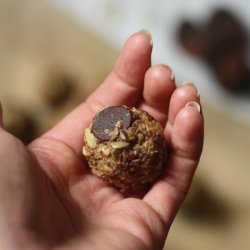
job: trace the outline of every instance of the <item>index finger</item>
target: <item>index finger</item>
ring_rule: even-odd
[[[147,32],[143,31],[134,34],[127,40],[115,65],[113,70],[103,83],[88,99],[68,115],[58,124],[44,135],[44,137],[49,137],[60,141],[71,147],[76,153],[80,155],[83,141],[83,131],[89,124],[94,114],[104,107],[106,106],[119,105],[125,105],[132,106],[137,104],[141,98],[145,73],[150,66],[151,62],[151,56],[152,46],[151,37]]]

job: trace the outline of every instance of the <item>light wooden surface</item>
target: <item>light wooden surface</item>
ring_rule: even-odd
[[[18,1],[0,1],[0,50],[1,54],[0,63],[0,98],[5,109],[5,115],[8,116],[9,106],[17,105],[35,116],[40,125],[40,133],[50,127],[78,103],[86,98],[99,84],[111,69],[118,54],[114,49],[96,37],[88,30],[58,11],[48,8],[47,4],[34,0],[19,4]],[[169,234],[165,249],[191,250],[218,250],[249,249],[250,215],[250,126],[241,123],[226,115],[211,108],[204,103],[203,110],[205,118],[205,143],[200,165],[197,171],[193,188],[199,187],[198,183],[205,187],[214,199],[226,214],[226,223],[220,223],[220,217],[215,222],[211,216],[211,224],[201,216],[198,220],[185,216],[185,207],[178,215]],[[39,89],[52,69],[59,69],[68,75],[74,78],[77,90],[75,96],[62,106],[55,110],[49,110],[39,95]],[[213,208],[216,204],[210,202],[206,213],[210,213],[209,207]],[[203,202],[202,198],[195,201]],[[192,191],[189,196],[196,192]]]
[[[78,103],[84,100],[103,80],[111,69],[116,58],[116,54],[112,48],[101,41],[88,30],[64,14],[48,6],[47,1],[33,0],[29,0],[22,2],[15,0],[6,1],[0,0],[0,98],[3,104],[5,111],[5,117],[8,116],[8,109],[13,106],[23,110],[36,117],[36,119],[41,126],[40,130],[45,130],[61,118],[66,112],[70,110]],[[50,109],[41,95],[41,89],[47,83],[47,78],[56,72],[64,74],[74,81],[75,89],[73,98],[72,98],[56,109]]]
[[[250,227],[250,183],[249,179],[250,175],[250,126],[241,123],[222,113],[210,108],[205,104],[203,108],[205,119],[205,143],[201,161],[194,179],[194,188],[198,179],[202,180],[221,208],[221,216],[228,220],[223,222],[220,218],[213,219],[209,222],[204,219],[200,218],[200,221],[193,221],[184,217],[182,211],[178,216],[170,232],[167,244],[166,249],[201,249],[208,250],[219,249],[224,250],[245,249],[249,249],[250,245],[249,237]],[[207,213],[213,212],[213,207],[217,205],[212,202],[207,204],[210,208],[205,209]]]

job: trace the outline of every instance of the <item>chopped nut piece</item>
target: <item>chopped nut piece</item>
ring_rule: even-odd
[[[105,156],[109,156],[111,153],[111,151],[109,147],[105,146],[103,146],[100,150],[101,153]]]

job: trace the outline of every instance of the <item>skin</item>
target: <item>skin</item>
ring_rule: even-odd
[[[190,102],[200,103],[196,88],[188,84],[177,88],[168,66],[162,65],[151,66],[151,57],[152,47],[150,35],[145,32],[138,32],[129,37],[122,50],[113,70],[95,92],[83,103],[69,114],[56,126],[26,147],[16,138],[4,130],[2,123],[2,109],[0,113],[0,244],[0,249],[103,249],[130,250],[162,249],[169,230],[175,216],[187,193],[201,154],[203,142],[203,116]],[[166,171],[162,177],[156,181],[149,191],[141,198],[126,197],[117,190],[91,174],[81,154],[83,139],[83,131],[89,124],[92,118],[102,107],[122,104],[139,107],[147,111],[160,122],[165,129],[165,136],[168,141],[171,153]]]

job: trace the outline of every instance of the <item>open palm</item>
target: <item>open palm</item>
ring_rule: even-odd
[[[0,127],[0,242],[1,249],[142,249],[158,249],[162,248],[172,221],[187,193],[202,150],[203,138],[203,119],[199,109],[199,100],[197,89],[191,85],[187,84],[176,88],[171,69],[163,65],[151,66],[151,40],[148,34],[144,32],[138,32],[131,36],[126,43],[113,70],[100,87],[83,103],[68,115],[55,127],[26,147]],[[166,171],[162,177],[156,181],[149,191],[141,198],[126,197],[117,190],[91,174],[81,154],[83,139],[83,132],[97,111],[106,106],[123,104],[142,108],[148,112],[160,122],[165,129],[165,136],[169,143],[171,153]]]

